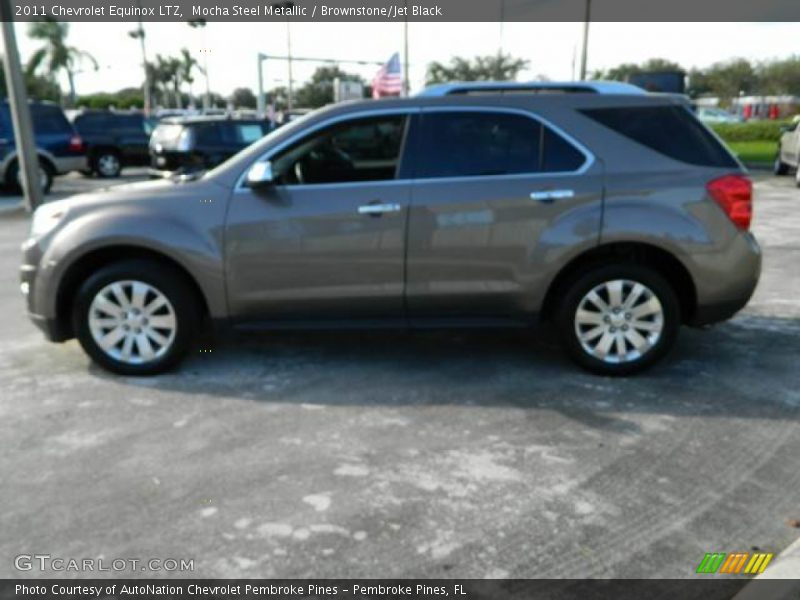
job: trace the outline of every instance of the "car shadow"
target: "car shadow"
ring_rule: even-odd
[[[601,377],[581,371],[562,354],[553,331],[543,327],[533,331],[387,332],[261,333],[200,348],[177,372],[149,378],[114,378],[131,387],[246,400],[253,402],[378,407],[449,405],[553,410],[596,429],[625,432],[637,426],[617,417],[617,413],[637,412],[669,415],[774,419],[796,419],[800,414],[800,319],[743,315],[709,330],[683,329],[673,352],[660,364],[645,373],[626,378]],[[95,367],[89,367],[96,377],[114,377]]]

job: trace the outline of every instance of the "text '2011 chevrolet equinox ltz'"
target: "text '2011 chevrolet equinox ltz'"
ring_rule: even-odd
[[[759,280],[760,249],[750,232],[752,185],[740,163],[678,98],[644,93],[620,84],[589,83],[571,86],[492,84],[438,86],[412,98],[339,104],[315,112],[268,135],[214,169],[196,177],[134,184],[45,204],[34,215],[31,233],[23,248],[22,285],[31,318],[54,342],[77,337],[86,352],[103,367],[122,374],[154,374],[173,366],[186,354],[201,323],[209,321],[239,328],[340,326],[527,326],[542,318],[554,322],[567,353],[581,366],[605,374],[627,374],[651,365],[669,350],[681,324],[703,325],[728,318],[746,304]]]

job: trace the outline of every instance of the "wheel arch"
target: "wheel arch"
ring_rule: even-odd
[[[683,323],[691,322],[697,307],[697,292],[695,284],[689,271],[675,255],[655,245],[639,242],[613,242],[596,247],[579,254],[560,270],[548,287],[541,309],[541,317],[545,320],[550,320],[555,314],[559,299],[567,285],[576,277],[594,267],[613,263],[627,262],[651,267],[662,275],[669,282],[678,298],[681,312],[681,319]]]
[[[186,267],[171,257],[155,250],[133,245],[115,245],[95,248],[82,255],[72,262],[61,278],[56,294],[56,303],[55,307],[57,327],[65,340],[74,336],[71,317],[76,294],[80,286],[91,274],[108,265],[127,260],[147,260],[167,266],[184,278],[199,301],[201,317],[206,319],[210,314],[208,298],[195,278]]]

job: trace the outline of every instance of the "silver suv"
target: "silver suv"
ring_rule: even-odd
[[[581,366],[603,374],[628,374],[653,364],[671,348],[681,324],[702,325],[728,318],[745,305],[757,284],[761,261],[759,247],[750,232],[752,185],[741,165],[712,133],[696,119],[679,98],[645,94],[617,86],[543,87],[482,84],[440,87],[414,98],[340,104],[316,111],[274,132],[203,175],[135,184],[46,204],[36,211],[20,274],[31,318],[53,342],[77,337],[86,352],[103,367],[121,374],[154,374],[173,366],[190,350],[195,334],[205,322],[243,328],[494,326],[528,327],[543,318],[555,324],[567,353]]]

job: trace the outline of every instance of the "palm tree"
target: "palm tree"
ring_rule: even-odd
[[[45,42],[44,46],[40,48],[31,56],[26,69],[29,74],[33,73],[42,65],[46,66],[46,75],[55,79],[62,70],[66,71],[69,85],[69,103],[72,107],[75,103],[75,92],[74,75],[83,60],[89,60],[96,71],[99,67],[96,60],[88,53],[73,46],[69,46],[66,41],[69,29],[68,23],[58,22],[51,18],[45,18],[44,20],[30,24],[28,33],[31,38]]]
[[[181,51],[179,75],[181,81],[187,83],[189,88],[190,105],[192,102],[192,85],[194,81],[193,70],[196,68],[200,69],[198,62],[190,53],[186,48],[182,48]]]

